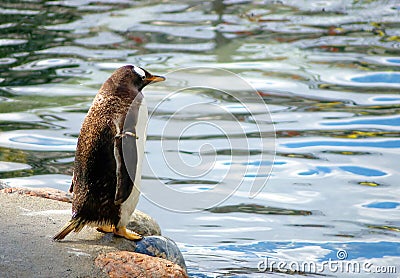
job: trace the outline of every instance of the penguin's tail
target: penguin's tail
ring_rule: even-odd
[[[86,225],[78,218],[74,218],[69,221],[66,224],[53,238],[54,241],[58,241],[63,239],[72,231],[78,232]]]

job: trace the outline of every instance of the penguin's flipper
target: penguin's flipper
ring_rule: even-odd
[[[116,174],[117,180],[115,197],[114,202],[116,205],[123,203],[130,195],[133,189],[134,184],[133,181],[135,179],[137,167],[138,158],[136,141],[137,139],[135,132],[123,132],[123,133],[115,137],[114,146],[114,155],[116,163]],[[129,167],[130,171],[129,174],[127,168]]]
[[[71,184],[69,190],[70,194],[71,192],[72,194],[74,187],[75,174],[73,173]]]

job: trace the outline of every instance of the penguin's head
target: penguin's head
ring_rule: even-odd
[[[161,76],[153,75],[144,69],[140,67],[134,65],[130,65],[128,66],[127,66],[131,71],[133,74],[133,83],[136,88],[140,91],[147,85],[151,83],[159,82],[165,80],[165,77]]]
[[[166,79],[161,76],[153,75],[147,71],[140,67],[132,65],[126,65],[116,70],[111,76],[103,85],[100,91],[103,94],[110,95],[124,96],[129,95],[134,96],[144,88],[147,84],[163,81]]]

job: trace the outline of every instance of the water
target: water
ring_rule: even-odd
[[[275,276],[298,276],[302,273],[280,271],[277,262],[315,262],[319,264],[346,257],[342,262],[372,263],[371,272],[378,266],[396,266],[399,274],[400,192],[398,182],[400,82],[400,4],[396,1],[217,1],[206,3],[195,1],[145,1],[72,1],[8,1],[0,4],[0,178],[12,186],[52,187],[67,190],[70,184],[75,146],[81,123],[94,95],[103,81],[120,65],[136,64],[160,75],[180,68],[197,66],[222,68],[237,74],[252,85],[258,93],[243,91],[242,96],[258,95],[267,103],[271,118],[266,115],[263,101],[247,101],[261,122],[259,126],[244,106],[222,92],[198,88],[181,91],[165,99],[179,84],[166,83],[146,88],[146,100],[151,114],[146,152],[150,166],[143,170],[143,187],[152,185],[159,179],[165,184],[182,192],[206,192],[217,186],[229,188],[243,178],[243,185],[218,207],[195,213],[179,213],[163,209],[142,197],[138,207],[157,219],[166,235],[178,242],[186,259],[190,275],[197,277],[234,276],[248,277]],[[254,199],[249,198],[250,182],[268,179],[268,183]],[[185,168],[182,173],[165,165],[165,157],[177,158]],[[351,272],[325,268],[325,275],[352,276]],[[216,80],[210,72],[203,80]],[[161,130],[167,124],[169,132]],[[246,138],[249,145],[241,145]]]

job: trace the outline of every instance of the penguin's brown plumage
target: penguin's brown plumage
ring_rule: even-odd
[[[139,194],[138,188],[134,187],[135,175],[141,175],[141,173],[136,173],[137,169],[138,158],[136,143],[137,138],[135,126],[139,107],[143,98],[141,90],[150,83],[164,80],[163,77],[153,75],[139,67],[128,65],[116,70],[101,87],[92,104],[85,118],[80,131],[75,155],[74,170],[70,191],[73,192],[72,215],[71,219],[53,239],[59,241],[72,231],[78,232],[86,225],[97,226],[103,231],[112,231],[116,234],[132,239],[137,239],[126,235],[125,231],[126,219],[121,220],[121,207],[124,202],[131,202],[131,193]],[[130,121],[131,126],[127,128],[124,124],[128,112],[134,119]],[[123,152],[122,143],[128,151]],[[129,161],[129,165],[125,165],[125,161]],[[124,158],[124,153],[130,156]],[[132,205],[134,210],[136,204]]]

